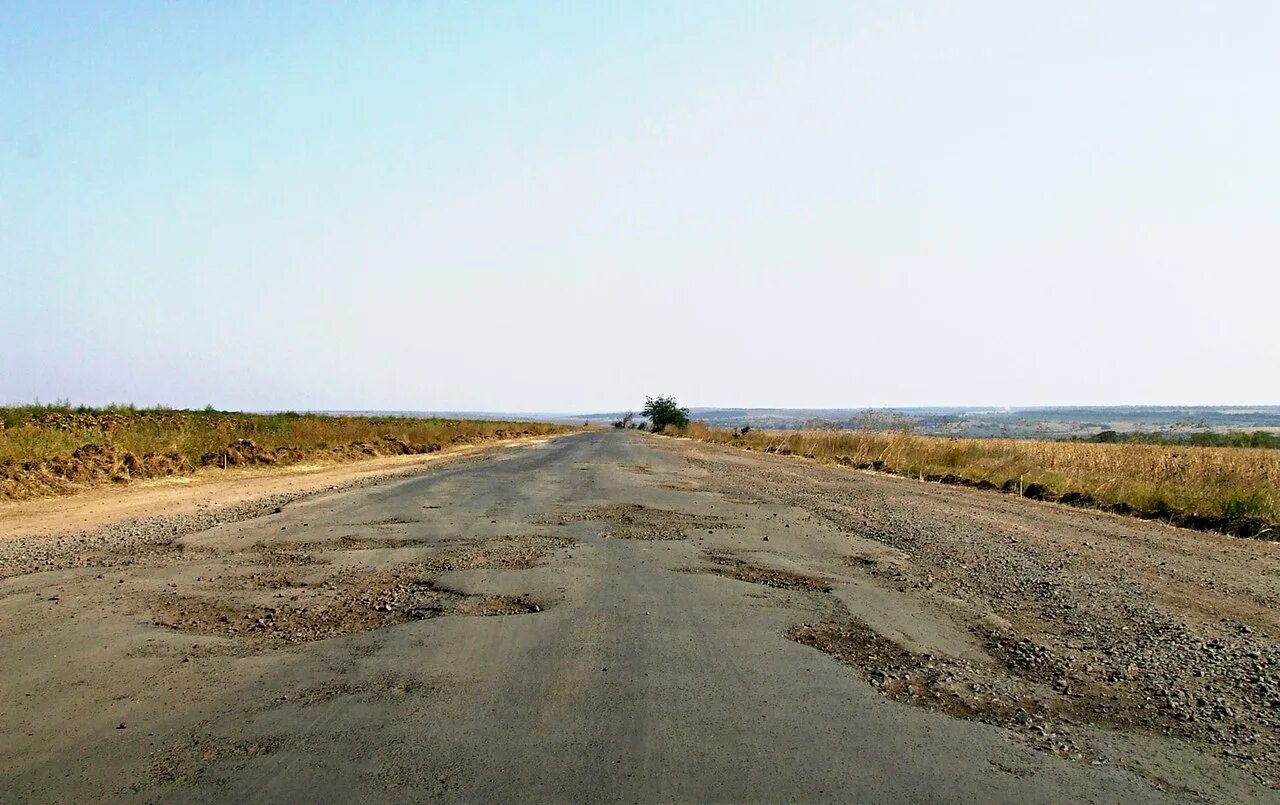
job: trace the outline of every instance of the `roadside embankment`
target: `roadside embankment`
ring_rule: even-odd
[[[410,456],[434,453],[450,447],[556,434],[572,430],[568,426],[544,423],[397,417],[334,416],[311,414],[251,414],[198,411],[110,409],[74,409],[31,406],[0,409],[0,500],[19,500],[72,493],[98,486],[174,476],[189,476],[203,470],[282,467],[306,464],[331,464],[391,456]]]
[[[694,422],[683,435],[699,440],[780,455],[799,456],[821,462],[912,477],[927,481],[989,489],[1036,499],[1166,522],[1182,527],[1248,537],[1280,540],[1280,450],[1253,448],[1225,448],[1122,443],[1110,444],[1002,439],[963,439],[896,433],[830,431],[778,431],[713,429]]]
[[[91,542],[106,532],[138,542],[169,541],[177,534],[266,513],[290,502],[321,493],[381,484],[425,472],[442,464],[474,457],[498,450],[544,442],[566,434],[556,434],[450,446],[431,454],[384,456],[342,463],[305,463],[286,466],[252,466],[195,472],[187,475],[141,480],[124,485],[106,485],[83,489],[72,495],[0,501],[0,543],[31,537],[56,537],[74,542],[91,537]]]

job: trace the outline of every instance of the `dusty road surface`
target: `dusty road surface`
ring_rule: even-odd
[[[1280,651],[1280,552],[1273,543],[1224,538],[1008,497],[634,433],[596,432],[483,453],[379,483],[113,526],[80,536],[0,540],[0,802],[139,801],[726,801],[1280,801]]]

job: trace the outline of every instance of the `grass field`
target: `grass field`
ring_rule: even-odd
[[[839,431],[750,431],[744,434],[694,423],[684,434],[693,438],[756,450],[804,456],[820,461],[877,469],[908,476],[996,487],[1036,497],[1102,507],[1170,520],[1174,522],[1251,534],[1280,522],[1280,449],[1178,446],[1126,443],[1096,443],[995,439],[957,439],[919,435]]]
[[[192,472],[201,467],[290,464],[302,461],[342,461],[381,455],[428,453],[456,444],[567,431],[567,426],[539,423],[423,418],[344,416],[288,413],[258,414],[160,409],[139,410],[127,405],[99,409],[62,406],[0,407],[0,499],[64,493],[86,485]]]

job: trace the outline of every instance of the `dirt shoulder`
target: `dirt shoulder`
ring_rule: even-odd
[[[844,598],[850,613],[793,627],[787,635],[850,666],[890,699],[1018,731],[1033,743],[1071,760],[1102,761],[1141,771],[1162,790],[1182,791],[1173,763],[1159,771],[1147,761],[1166,750],[1119,751],[1114,740],[1159,740],[1222,759],[1274,791],[1280,780],[1280,544],[1240,539],[1018,498],[681,440],[671,443],[702,476],[697,488],[764,505],[789,504],[809,518],[805,528],[833,527],[846,539],[840,559],[813,568],[833,578],[857,578],[912,602],[859,613],[856,598]],[[896,635],[918,633],[923,611],[971,636],[981,653],[973,660],[942,644],[909,646]]]
[[[94,530],[116,522],[166,515],[180,515],[235,505],[272,496],[305,494],[357,481],[392,474],[411,475],[428,466],[510,446],[545,442],[559,435],[518,438],[496,442],[453,446],[436,453],[377,457],[349,463],[319,463],[204,470],[187,475],[137,481],[125,486],[97,487],[73,495],[17,501],[0,501],[0,541]]]
[[[960,486],[1166,523],[1182,528],[1273,541],[1280,540],[1280,513],[1273,507],[1280,494],[1280,450],[1141,444],[1106,444],[1039,440],[971,439],[846,431],[730,431],[693,424],[684,436],[700,441],[823,464],[883,473],[951,486]]]

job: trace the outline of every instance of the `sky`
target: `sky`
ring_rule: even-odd
[[[858,406],[1280,403],[1280,94],[1280,2],[939,2],[347,3],[0,3],[0,402],[68,400],[265,410],[383,409],[589,412],[636,408],[646,394],[670,393],[693,406]]]

